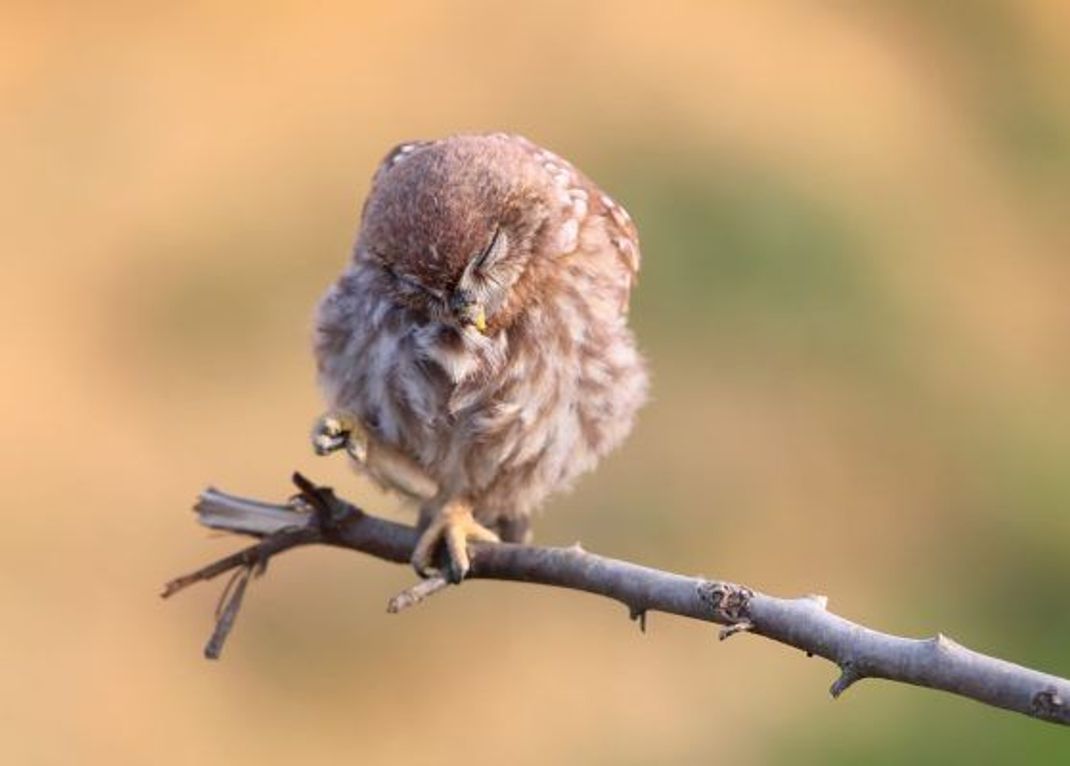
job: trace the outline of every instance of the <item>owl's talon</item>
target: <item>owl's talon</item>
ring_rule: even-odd
[[[451,583],[457,584],[464,579],[470,568],[470,558],[467,548],[468,541],[487,542],[500,542],[499,536],[474,520],[470,507],[461,503],[452,503],[443,508],[434,518],[426,530],[422,533],[414,550],[411,561],[418,575],[426,578],[437,570],[433,562],[440,546],[444,543],[447,562],[444,574]]]
[[[324,414],[316,422],[312,429],[311,440],[313,448],[317,455],[324,456],[344,448],[357,462],[363,462],[366,456],[366,443],[363,430],[356,419],[342,413],[332,411]]]
[[[311,440],[314,451],[319,455],[326,455],[345,447],[351,431],[351,421],[347,418],[336,413],[328,412],[321,416],[314,424],[311,435]]]

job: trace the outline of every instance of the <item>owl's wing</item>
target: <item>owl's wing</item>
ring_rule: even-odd
[[[625,280],[622,310],[626,312],[628,299],[631,290],[637,282],[641,259],[638,232],[633,220],[626,210],[588,177],[565,159],[521,136],[513,136],[513,138],[546,167],[561,190],[563,199],[567,199],[574,217],[582,224],[585,219],[592,218],[602,221],[608,241],[615,251],[623,268],[623,275]]]
[[[625,316],[628,312],[630,295],[637,282],[641,259],[637,229],[632,218],[624,208],[612,198],[603,192],[592,182],[584,177],[590,191],[592,211],[588,215],[599,215],[604,225],[607,237],[624,269],[622,297],[619,309]]]
[[[592,198],[593,213],[602,215],[605,220],[606,231],[611,243],[616,249],[622,261],[627,268],[633,285],[637,280],[641,259],[638,234],[634,221],[624,207],[602,191],[585,176],[583,180],[588,184]]]

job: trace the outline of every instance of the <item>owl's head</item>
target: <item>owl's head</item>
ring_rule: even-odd
[[[553,252],[561,215],[552,184],[544,168],[521,139],[503,135],[469,135],[423,144],[405,144],[396,148],[381,164],[365,207],[355,257],[382,272],[382,284],[394,300],[432,319],[462,328],[488,332],[508,326],[537,288],[542,270],[537,264],[544,254]]]

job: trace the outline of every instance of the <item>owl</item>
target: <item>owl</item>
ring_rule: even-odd
[[[411,561],[422,577],[436,570],[459,582],[469,570],[468,541],[528,541],[531,517],[551,493],[567,487],[625,439],[648,392],[648,375],[626,318],[639,266],[638,234],[628,213],[571,164],[519,135],[462,135],[398,145],[381,162],[364,205],[353,258],[319,304],[315,315],[314,348],[319,380],[329,408],[313,429],[313,445],[321,454],[344,448],[359,472],[418,503],[420,536]]]

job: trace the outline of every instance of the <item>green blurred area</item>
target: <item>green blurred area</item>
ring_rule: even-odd
[[[876,628],[919,637],[940,631],[973,648],[1070,676],[1070,359],[1070,99],[1070,10],[1059,0],[949,2],[520,4],[12,5],[0,11],[6,53],[0,65],[0,152],[7,174],[3,344],[12,363],[3,381],[1,463],[12,496],[0,549],[1,649],[9,659],[0,706],[0,758],[9,763],[689,763],[1050,763],[1070,759],[1070,740],[1057,728],[928,691],[866,681],[832,705],[825,696],[834,669],[776,645],[744,637],[719,645],[708,627],[654,614],[642,636],[615,604],[518,585],[471,583],[397,618],[382,613],[386,598],[412,581],[408,570],[330,550],[289,553],[254,587],[221,664],[200,660],[217,588],[204,586],[161,606],[156,585],[238,545],[197,530],[186,508],[204,484],[266,498],[287,496],[287,475],[297,468],[375,509],[407,520],[410,512],[307,449],[306,430],[320,408],[308,345],[312,306],[346,261],[370,174],[393,143],[472,129],[516,130],[570,158],[626,206],[640,227],[644,262],[631,316],[653,371],[653,396],[630,443],[539,519],[536,536],[674,570],[733,579],[782,596],[825,592],[833,609]]]

